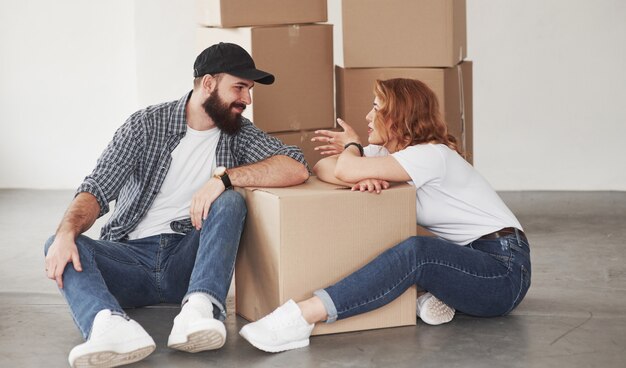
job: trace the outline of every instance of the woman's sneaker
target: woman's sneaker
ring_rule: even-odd
[[[417,298],[417,316],[424,322],[430,325],[440,325],[451,321],[455,314],[455,309],[447,305],[430,293],[428,292]]]
[[[289,300],[284,304],[268,315],[255,322],[249,323],[240,330],[239,334],[254,346],[261,350],[274,353],[309,346],[309,338],[314,327],[314,324],[309,324],[303,317],[300,309],[293,300]]]
[[[153,340],[141,326],[135,321],[116,314],[112,314],[110,310],[104,309],[96,314],[89,339],[84,343],[73,348],[69,355],[70,366],[74,368],[91,367],[113,367],[133,363],[143,359],[153,352],[156,346]]]

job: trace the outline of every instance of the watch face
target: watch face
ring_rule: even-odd
[[[219,166],[221,167],[217,167],[214,172],[214,175],[218,176],[222,176],[226,172],[226,168],[223,166]]]

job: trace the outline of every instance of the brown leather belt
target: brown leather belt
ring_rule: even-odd
[[[507,227],[481,237],[478,239],[486,239],[484,240],[493,239],[498,239],[503,237],[512,235],[516,235],[516,230],[518,235],[519,233],[520,238],[528,242],[526,237],[523,231],[520,230],[512,227]]]

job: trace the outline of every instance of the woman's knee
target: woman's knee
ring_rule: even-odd
[[[405,254],[416,257],[427,259],[445,257],[446,254],[452,253],[456,250],[460,249],[458,245],[451,243],[439,238],[428,236],[411,236],[394,247],[399,251]]]
[[[381,261],[396,265],[399,267],[407,267],[412,268],[412,266],[415,262],[417,252],[415,239],[409,238],[382,252],[377,258]]]
[[[405,256],[414,256],[418,250],[423,244],[419,236],[412,236],[399,243],[390,249],[396,253],[399,253]]]

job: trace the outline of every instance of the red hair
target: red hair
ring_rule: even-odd
[[[398,78],[386,80],[376,80],[374,93],[380,102],[374,123],[382,138],[385,146],[393,146],[397,151],[413,145],[428,143],[436,143],[443,144],[463,155],[457,145],[455,138],[448,133],[447,126],[440,113],[438,99],[432,90],[425,84],[419,80]]]

